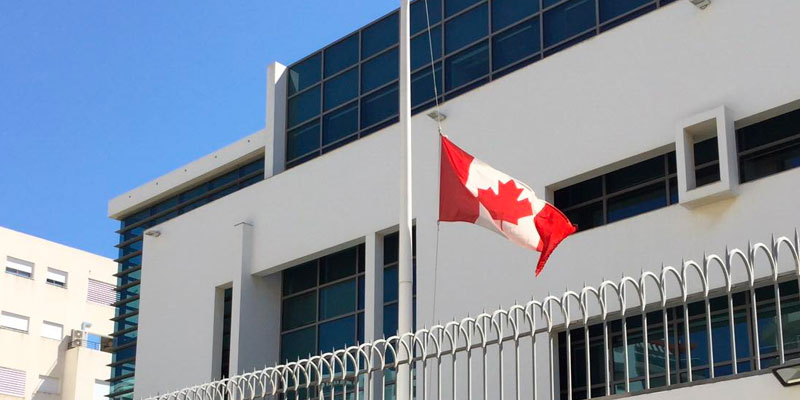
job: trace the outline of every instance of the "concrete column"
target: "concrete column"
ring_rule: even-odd
[[[265,170],[265,179],[283,171],[285,166],[286,144],[286,107],[287,101],[286,97],[287,89],[286,67],[280,63],[274,62],[268,67],[267,74],[266,129]]]
[[[365,242],[365,324],[364,330],[366,342],[371,342],[383,336],[383,269],[384,265],[383,254],[383,235],[376,233],[366,235]]]

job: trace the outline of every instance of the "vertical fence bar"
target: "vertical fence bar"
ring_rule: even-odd
[[[586,381],[586,399],[592,399],[591,386],[591,373],[590,340],[590,334],[586,316],[584,316],[584,335],[585,347]]]
[[[664,342],[663,346],[664,350],[664,354],[666,379],[666,386],[670,386],[671,382],[670,353],[671,354],[669,335],[668,312],[668,309],[662,301],[663,313],[663,320]]]
[[[628,347],[627,324],[627,318],[625,315],[625,305],[623,305],[622,316],[622,324],[623,346],[624,368],[625,390],[626,394],[630,392],[630,376],[629,363],[628,356],[629,358]]]
[[[567,396],[568,400],[572,400],[573,396],[572,378],[572,363],[571,340],[571,335],[569,326],[569,322],[567,319],[566,324],[565,336],[566,354],[567,354],[566,358],[567,376],[566,375],[567,383]]]
[[[644,355],[645,377],[645,389],[650,389],[650,378],[649,355],[649,349],[648,326],[648,322],[646,308],[644,304],[644,297],[642,300],[642,316],[643,338]],[[641,290],[644,290],[643,286]]]
[[[731,348],[732,370],[734,375],[738,374],[738,357],[736,351],[736,344],[735,321],[735,316],[734,307],[731,290],[728,289],[727,297],[728,301],[729,323],[731,342],[730,344]]]
[[[758,315],[756,297],[755,289],[751,281],[750,287],[751,301],[752,310],[753,316],[753,323],[751,327],[753,332],[755,359],[756,369],[761,370],[760,344],[758,328]]]
[[[606,396],[611,395],[610,386],[611,381],[610,370],[609,347],[608,334],[607,316],[603,315],[603,336],[604,358],[605,380],[605,388]]]
[[[708,293],[705,293],[705,302],[706,320],[706,324],[708,343],[709,365],[709,376],[711,380],[715,377],[714,364],[713,342],[712,327],[712,320],[711,315],[710,302],[708,297]]]
[[[686,293],[684,293],[683,312],[684,316],[684,341],[686,349],[686,360],[688,383],[693,381],[692,367],[691,352],[690,325],[688,307],[688,303],[686,299]],[[678,371],[680,370],[680,366],[678,364]],[[684,292],[687,290],[684,286]]]

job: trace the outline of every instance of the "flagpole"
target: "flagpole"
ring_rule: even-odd
[[[412,331],[413,327],[413,308],[412,222],[412,193],[411,134],[410,121],[411,117],[410,82],[410,31],[409,0],[400,0],[399,73],[399,117],[401,132],[401,204],[399,226],[398,304],[398,332],[401,336]],[[397,376],[397,400],[411,400],[411,389],[410,362],[398,367]],[[409,342],[409,349],[413,344]]]

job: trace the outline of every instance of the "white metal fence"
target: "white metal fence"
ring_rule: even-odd
[[[705,255],[701,261],[683,261],[680,267],[663,266],[659,273],[643,272],[638,279],[626,277],[554,296],[409,333],[188,388],[152,397],[147,400],[349,399],[393,399],[395,390],[394,372],[399,365],[411,362],[414,376],[411,389],[417,399],[567,399],[590,398],[736,374],[784,363],[787,358],[800,357],[800,299],[797,288],[800,277],[800,237],[796,231],[793,238],[773,237],[770,243],[749,244],[745,250],[726,250],[723,255]]]

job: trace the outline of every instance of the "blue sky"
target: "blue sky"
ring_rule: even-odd
[[[107,200],[265,126],[265,70],[273,60],[289,64],[399,6],[397,0],[329,0],[145,1],[101,0],[64,1],[0,0],[0,225],[114,258],[118,223],[106,217]]]

